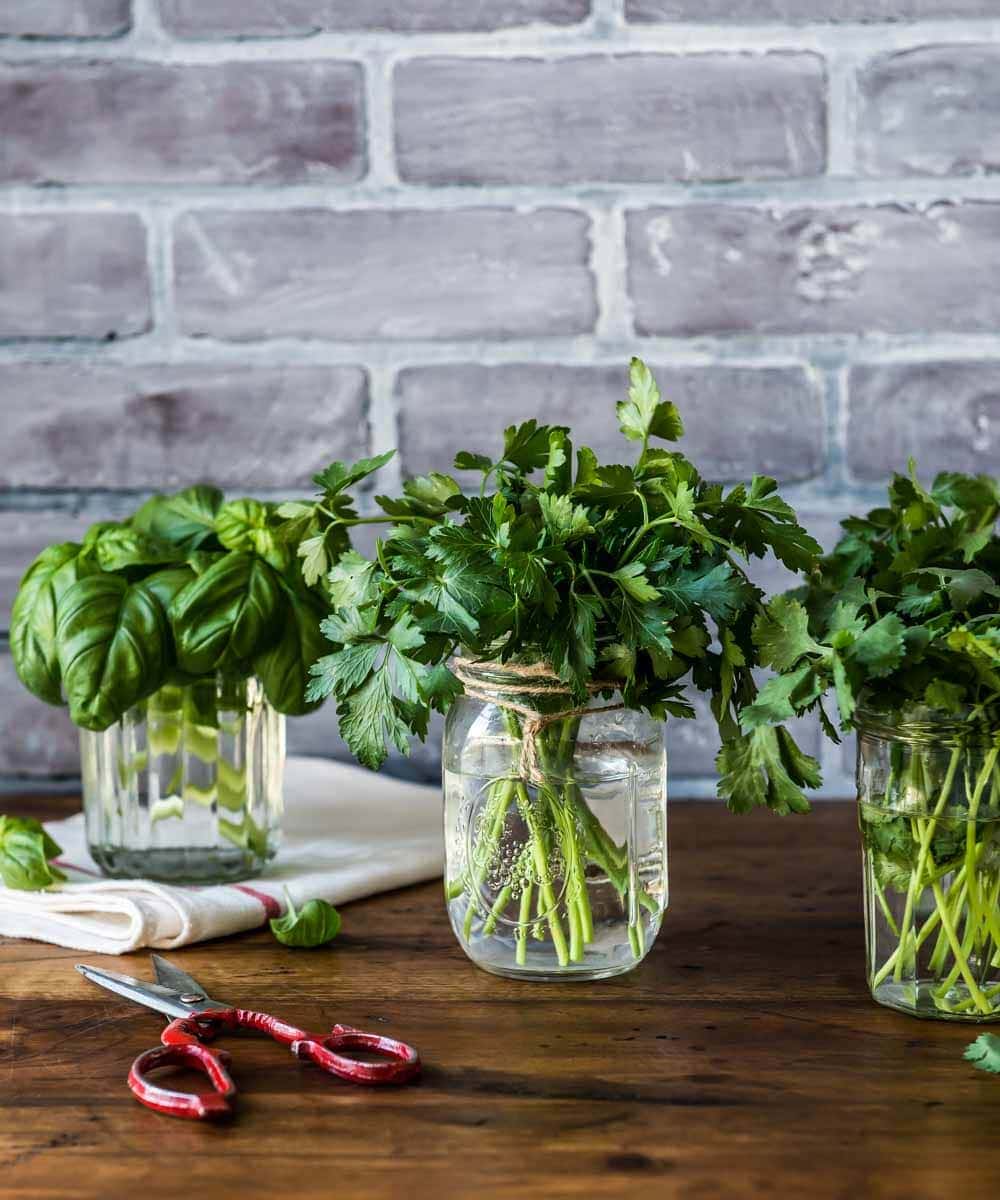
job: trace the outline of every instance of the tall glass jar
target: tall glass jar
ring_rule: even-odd
[[[1000,722],[970,711],[959,716],[912,705],[905,712],[889,714],[863,708],[858,715],[858,798],[863,857],[868,982],[875,1001],[915,1016],[970,1022],[1000,1020]]]
[[[562,684],[542,666],[508,669],[492,664],[465,664],[457,671],[466,689],[450,709],[445,728],[443,758],[446,854],[446,895],[451,925],[466,954],[479,966],[498,975],[539,980],[604,978],[632,970],[650,950],[667,904],[666,814],[666,765],[662,725],[645,714],[623,708],[618,693],[608,690],[578,708]]]
[[[119,722],[103,732],[80,732],[85,819],[90,852],[104,873],[114,877],[140,877],[169,882],[222,882],[252,877],[275,853],[279,842],[284,758],[284,718],[269,705],[257,678],[236,680],[221,675],[182,686],[166,686],[127,712]]]

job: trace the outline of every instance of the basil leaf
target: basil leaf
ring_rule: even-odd
[[[132,526],[150,535],[170,542],[179,547],[190,550],[198,549],[215,540],[215,517],[224,499],[220,489],[206,485],[195,485],[172,495],[155,495],[138,509],[132,519]]]
[[[60,666],[73,722],[83,728],[100,731],[114,723],[132,706],[156,689],[164,679],[169,630],[164,610],[154,594],[141,584],[130,584],[120,575],[96,574],[77,579],[60,601],[57,634]]]
[[[61,682],[56,635],[59,603],[64,593],[88,567],[80,560],[81,545],[74,543],[60,543],[48,547],[39,555],[23,577],[12,611],[10,630],[11,651],[17,674],[26,687],[39,698],[55,706],[62,703]]]
[[[132,567],[141,567],[183,561],[184,552],[175,545],[127,526],[120,526],[104,530],[95,541],[94,548],[97,561],[102,570],[109,572],[119,571]]]
[[[65,875],[47,860],[60,856],[61,848],[45,831],[37,820],[5,816],[0,816],[0,878],[6,887],[21,890],[40,890],[65,879]]]
[[[288,547],[278,534],[277,529],[282,522],[274,512],[273,507],[257,500],[247,498],[228,502],[221,507],[216,517],[215,527],[219,540],[226,549],[258,554],[278,570],[283,572],[289,564],[291,557]]]
[[[178,667],[191,674],[207,674],[223,664],[238,664],[262,652],[278,634],[282,611],[282,598],[278,576],[269,565],[252,555],[234,551],[215,562],[184,587],[175,597],[169,611],[177,653]]]
[[[327,943],[337,936],[341,927],[341,917],[334,907],[322,899],[310,899],[297,911],[286,888],[285,893],[287,911],[283,917],[270,920],[269,925],[274,936],[281,944],[296,948],[314,948]]]
[[[155,597],[166,613],[179,592],[196,577],[195,570],[187,564],[166,567],[148,576],[142,582],[142,587]]]
[[[312,663],[324,654],[328,644],[319,626],[325,615],[324,604],[312,593],[302,593],[283,584],[282,589],[285,595],[285,609],[281,631],[277,641],[254,658],[254,671],[261,680],[268,700],[280,712],[294,717],[315,710],[319,702],[306,702],[306,689],[310,676],[309,669]]]

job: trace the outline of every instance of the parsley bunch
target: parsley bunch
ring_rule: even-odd
[[[842,727],[858,726],[867,736],[859,762],[860,825],[867,858],[866,886],[871,906],[869,981],[875,998],[893,1006],[953,1016],[994,1017],[1000,1010],[1000,878],[1000,588],[1000,541],[995,530],[1000,508],[1000,483],[987,475],[938,474],[929,489],[921,485],[912,459],[907,474],[892,477],[886,506],[843,522],[844,535],[799,591],[772,600],[754,621],[753,638],[761,661],[778,671],[742,715],[744,729],[752,732],[816,708],[832,737],[838,736],[822,705],[827,691],[834,693]]]
[[[425,737],[431,710],[445,711],[462,687],[447,665],[456,652],[480,661],[546,662],[577,703],[585,702],[596,680],[620,691],[625,705],[662,719],[695,715],[684,691],[689,684],[709,694],[722,737],[720,792],[737,811],[764,804],[781,813],[808,810],[802,789],[819,783],[818,768],[783,728],[740,729],[740,719],[758,695],[751,669],[760,662],[751,631],[762,616],[762,593],[748,580],[742,561],[771,552],[796,572],[811,568],[821,551],[765,476],[728,489],[706,481],[681,452],[652,444],[676,442],[684,433],[680,413],[661,396],[645,363],[632,359],[627,398],[616,406],[621,433],[639,449],[634,465],[602,465],[588,447],[573,449],[568,428],[529,421],[506,429],[498,457],[462,451],[454,468],[481,473],[478,494],[466,495],[454,477],[436,472],[406,482],[401,498],[376,497],[390,527],[371,561],[344,547],[343,491],[376,461],[350,468],[335,463],[320,480],[324,492],[315,505],[282,510],[308,533],[300,547],[308,579],[324,571],[333,610],[322,629],[335,648],[313,666],[308,698],[336,697],[342,734],[360,762],[377,769],[392,743],[405,754],[410,735]]]

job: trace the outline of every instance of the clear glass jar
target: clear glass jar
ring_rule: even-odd
[[[252,877],[276,852],[279,843],[284,757],[284,717],[271,707],[257,678],[234,680],[221,675],[182,686],[166,686],[127,712],[117,724],[102,732],[80,731],[84,809],[90,853],[105,874],[115,877],[141,877],[167,882],[223,882]]]
[[[961,717],[913,706],[903,714],[883,714],[865,708],[858,713],[858,798],[863,857],[868,982],[875,1001],[911,1015],[956,1021],[981,1022],[1000,1019],[1000,725],[970,712]]]
[[[617,693],[594,697],[585,712],[573,711],[573,702],[560,683],[541,669],[529,677],[492,666],[464,667],[465,692],[451,707],[445,726],[443,757],[446,854],[446,896],[452,928],[467,955],[479,966],[498,975],[544,980],[605,978],[633,969],[651,949],[667,904],[666,816],[666,763],[662,725],[643,713],[624,709]]]

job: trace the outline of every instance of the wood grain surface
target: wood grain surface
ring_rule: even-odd
[[[246,1002],[319,1031],[339,1021],[388,1032],[418,1045],[426,1065],[421,1082],[395,1090],[365,1090],[330,1079],[266,1040],[230,1041],[241,1096],[237,1117],[215,1127],[158,1116],[137,1105],[124,1086],[133,1056],[158,1041],[159,1018],[91,986],[72,969],[82,959],[140,975],[149,969],[144,954],[110,959],[12,939],[0,942],[0,1197],[25,1197],[337,1197],[360,1198],[713,1197],[960,1198],[995,1196],[1000,1186],[1000,1079],[975,1070],[961,1059],[974,1030],[907,1018],[873,1005],[864,986],[858,851],[852,804],[819,803],[812,818],[734,817],[712,803],[675,803],[671,809],[671,906],[655,949],[639,970],[611,982],[542,985],[493,979],[467,962],[450,933],[437,883],[346,906],[342,936],[326,950],[288,950],[263,931],[180,950],[170,956],[221,999]],[[35,799],[20,807],[51,814],[67,804]]]

